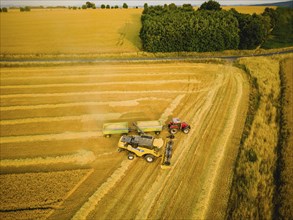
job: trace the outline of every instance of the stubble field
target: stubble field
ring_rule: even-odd
[[[248,96],[248,83],[242,71],[228,64],[202,64],[179,62],[161,63],[147,62],[143,63],[131,62],[88,65],[48,67],[1,68],[1,182],[6,187],[1,187],[1,193],[4,197],[0,204],[0,219],[27,219],[28,217],[46,219],[166,219],[203,219],[208,216],[224,218],[231,181],[232,171],[245,118]],[[140,158],[129,161],[125,153],[117,153],[118,135],[108,139],[102,136],[101,129],[104,122],[148,120],[162,120],[166,122],[172,117],[178,117],[191,124],[192,130],[188,135],[180,133],[176,136],[171,169],[166,170],[160,169],[161,159],[157,159],[152,165]],[[164,132],[160,135],[165,138],[168,132]]]

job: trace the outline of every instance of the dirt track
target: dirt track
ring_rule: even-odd
[[[236,155],[248,97],[248,85],[243,73],[238,69],[229,65],[180,63],[168,64],[149,64],[103,64],[73,67],[19,68],[1,70],[1,172],[7,174],[17,173],[52,172],[85,169],[87,175],[81,175],[78,184],[73,188],[71,184],[54,203],[53,207],[42,210],[34,206],[22,211],[4,212],[1,205],[0,217],[12,217],[25,218],[24,211],[36,216],[51,219],[162,219],[203,219],[207,217],[222,217],[225,207],[233,162]],[[191,132],[187,135],[180,133],[176,136],[171,169],[165,170],[160,168],[160,158],[152,164],[146,163],[143,159],[137,158],[133,161],[128,161],[125,153],[116,153],[117,136],[106,140],[101,134],[102,123],[106,121],[126,121],[168,119],[173,116],[178,117],[191,124]],[[36,197],[37,192],[32,192],[32,197]],[[16,201],[16,206],[23,206]],[[167,136],[166,131],[161,137]]]

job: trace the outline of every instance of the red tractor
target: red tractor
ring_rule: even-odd
[[[177,130],[181,130],[183,133],[188,134],[191,128],[190,125],[189,125],[185,122],[181,122],[180,119],[176,118],[173,118],[171,122],[169,122],[168,127],[170,133],[173,134],[175,134],[179,131]]]

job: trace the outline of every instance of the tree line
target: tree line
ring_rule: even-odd
[[[213,0],[209,0],[201,5],[197,11],[189,4],[185,4],[179,7],[172,3],[172,4],[161,6],[149,6],[145,3],[143,12],[141,17],[142,25],[140,32],[140,37],[142,41],[143,50],[150,52],[164,52],[195,51],[199,52],[212,51],[218,51],[236,49],[254,49],[264,43],[270,32],[274,27],[278,18],[278,13],[273,9],[267,8],[262,15],[252,14],[254,15],[238,13],[234,8],[228,11],[222,10],[219,3]]]

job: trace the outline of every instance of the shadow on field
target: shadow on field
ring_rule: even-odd
[[[141,42],[139,35],[140,29],[141,28],[140,15],[134,14],[135,15],[131,15],[131,19],[125,21],[125,25],[118,30],[119,38],[116,43],[116,46],[123,46],[125,43],[125,41],[128,41],[135,47],[139,50],[141,50],[142,47]]]

